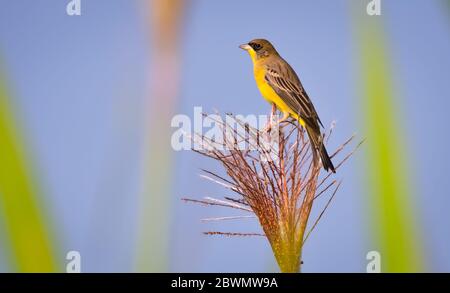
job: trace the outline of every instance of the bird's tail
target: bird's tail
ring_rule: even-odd
[[[325,170],[327,171],[331,170],[334,173],[336,173],[334,166],[330,158],[323,142],[323,138],[319,131],[318,135],[312,128],[307,125],[306,124],[306,128],[311,144],[311,149],[313,154],[313,158],[314,162],[318,162],[318,154],[320,157],[320,159]]]

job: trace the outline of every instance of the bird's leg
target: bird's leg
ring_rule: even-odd
[[[269,132],[271,130],[272,126],[272,122],[274,121],[274,117],[276,113],[276,107],[275,103],[272,103],[272,107],[271,112],[269,119],[269,120],[266,125],[264,129],[264,132]]]
[[[273,119],[274,114],[275,116],[276,111],[276,107],[275,103],[272,103],[271,116],[271,122]]]
[[[284,112],[283,115],[283,117],[274,124],[280,124],[282,122],[286,121],[290,116],[291,115],[287,112]]]

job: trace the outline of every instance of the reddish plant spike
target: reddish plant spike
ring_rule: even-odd
[[[329,183],[330,178],[337,175],[329,172],[322,179],[318,179],[323,170],[320,162],[314,162],[309,141],[306,137],[304,129],[295,123],[284,123],[279,130],[279,140],[275,145],[271,142],[269,150],[261,141],[267,137],[267,133],[256,129],[231,115],[246,133],[240,133],[236,129],[229,129],[230,125],[216,118],[215,123],[223,130],[231,130],[234,135],[234,142],[219,144],[211,142],[208,138],[200,135],[203,148],[194,151],[200,154],[219,161],[229,178],[218,175],[214,172],[203,170],[206,174],[213,177],[203,176],[237,193],[237,198],[225,197],[225,200],[206,198],[202,200],[188,199],[183,200],[209,206],[220,206],[253,212],[258,220],[264,233],[245,233],[212,231],[203,233],[207,235],[236,236],[263,236],[267,238],[282,272],[300,272],[302,248],[305,241],[316,227],[337,191],[341,183],[334,179]],[[327,195],[329,196],[327,203],[311,227],[306,231],[315,199]],[[352,136],[338,147],[331,157],[335,159],[356,137]],[[362,143],[362,141],[336,165],[336,169],[340,168],[354,153]],[[221,148],[216,145],[237,146],[240,141],[253,149]],[[333,132],[334,123],[325,136],[324,141],[328,143],[330,137]],[[227,219],[237,219],[240,217],[217,217]],[[323,184],[327,187],[318,190]]]

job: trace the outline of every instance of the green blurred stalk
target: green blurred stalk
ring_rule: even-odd
[[[9,103],[10,99],[7,93],[3,76],[0,72],[0,221],[2,222],[1,249],[6,249],[6,253],[10,262],[11,271],[24,272],[53,272],[57,268],[49,234],[49,230],[45,222],[43,213],[39,206],[38,189],[30,171],[29,162],[26,157],[23,142],[18,135],[19,130],[13,117],[13,113]]]
[[[171,197],[172,161],[173,151],[169,141],[172,131],[170,123],[176,109],[178,93],[180,72],[180,43],[182,23],[188,1],[182,0],[153,0],[145,3],[150,12],[151,48],[151,63],[150,70],[153,77],[149,81],[150,91],[146,106],[146,120],[142,178],[142,191],[140,197],[140,204],[137,243],[137,252],[135,264],[136,272],[169,272],[169,258],[171,223],[172,216],[171,211]]]
[[[372,218],[373,231],[371,235],[375,237],[378,246],[373,248],[381,253],[382,272],[417,272],[423,270],[422,240],[418,237],[420,230],[413,212],[413,194],[409,162],[414,159],[408,156],[409,148],[405,138],[405,132],[401,125],[402,112],[397,103],[392,84],[392,78],[381,25],[384,16],[369,16],[365,14],[365,7],[359,7],[357,12],[357,4],[354,11],[358,16],[356,26],[360,57],[363,94],[361,101],[361,119],[367,139],[366,149],[368,188]]]

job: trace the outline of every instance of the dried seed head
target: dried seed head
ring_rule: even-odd
[[[270,243],[277,262],[282,272],[295,272],[300,270],[302,246],[317,224],[339,188],[341,182],[329,179],[336,174],[329,173],[320,178],[321,172],[321,164],[313,161],[310,145],[304,130],[295,123],[287,123],[278,128],[275,135],[254,128],[234,117],[237,125],[242,126],[243,132],[230,127],[229,122],[218,119],[216,123],[230,139],[220,142],[214,141],[204,136],[194,135],[193,138],[200,147],[194,150],[202,155],[215,159],[221,163],[229,178],[220,176],[213,172],[204,170],[206,174],[202,177],[212,180],[236,193],[238,198],[227,197],[223,200],[208,198],[201,200],[183,199],[187,201],[208,205],[224,206],[254,213],[258,220],[264,233],[204,232],[209,235],[244,236],[265,235]],[[326,205],[307,233],[306,229],[314,200],[328,192],[329,199]],[[345,149],[354,138],[354,135],[339,147],[331,157],[335,157]],[[362,142],[337,165],[336,170],[352,155]],[[333,130],[334,123],[324,138],[327,143]],[[240,147],[243,143],[247,147],[243,149]]]

